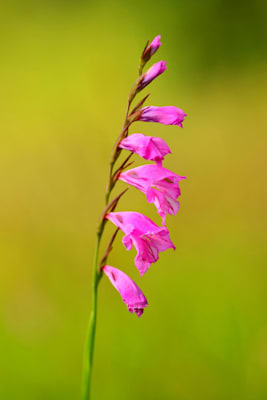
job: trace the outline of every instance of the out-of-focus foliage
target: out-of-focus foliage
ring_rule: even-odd
[[[182,129],[138,122],[131,131],[162,136],[172,148],[172,154],[166,158],[165,166],[188,179],[182,183],[181,209],[176,217],[168,217],[167,221],[177,252],[166,251],[142,279],[133,265],[134,250],[127,254],[120,242],[120,235],[109,263],[125,271],[138,283],[148,298],[149,306],[140,320],[128,313],[118,294],[104,276],[101,283],[95,359],[93,394],[95,399],[194,400],[264,400],[267,396],[267,345],[266,200],[266,1],[204,0],[200,2],[190,0],[155,2],[91,1],[11,1],[1,4],[0,43],[1,54],[0,73],[0,261],[0,398],[7,400],[70,400],[79,398],[83,347],[90,306],[91,286],[91,265],[97,221],[103,206],[103,194],[107,178],[110,151],[122,125],[128,91],[137,74],[138,59],[146,41],[161,33],[163,45],[153,60],[167,60],[168,70],[147,88],[152,94],[147,105],[177,105],[189,114]],[[160,224],[153,206],[146,204],[144,195],[131,189],[120,203],[120,209],[142,211]]]

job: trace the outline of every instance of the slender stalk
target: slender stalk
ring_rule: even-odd
[[[109,200],[111,192],[114,186],[113,181],[113,170],[115,163],[118,158],[120,151],[118,148],[119,144],[121,140],[127,132],[129,127],[128,119],[128,115],[131,102],[132,101],[128,101],[128,103],[126,113],[125,120],[123,124],[122,130],[115,143],[112,154],[110,164],[109,180],[108,185],[106,191],[106,206],[109,202]]]
[[[92,309],[89,322],[84,358],[84,369],[82,393],[82,400],[90,400],[91,396],[90,392],[92,372],[94,348],[95,337],[97,316],[97,293],[98,285],[102,275],[101,267],[103,262],[106,262],[108,256],[112,248],[112,244],[116,236],[118,229],[115,232],[102,259],[99,266],[99,252],[100,244],[105,225],[105,209],[103,213],[97,234],[97,238],[93,266]],[[120,142],[128,133],[129,126],[131,125],[131,121],[129,121],[129,113],[131,104],[137,93],[137,87],[134,85],[131,90],[129,95],[125,118],[121,132],[115,143],[112,153],[110,165],[109,180],[106,191],[106,207],[109,203],[109,199],[116,182],[116,177],[114,183],[113,169],[121,151],[118,147]],[[115,208],[119,199],[126,191],[125,189],[115,200]],[[124,167],[130,157],[128,157],[120,167],[119,169]],[[139,69],[139,76],[143,70]]]
[[[92,371],[93,359],[94,347],[95,333],[96,329],[97,309],[97,289],[101,276],[100,272],[98,270],[98,262],[100,242],[102,237],[103,229],[98,232],[94,259],[93,268],[93,278],[92,309],[91,313],[88,327],[88,331],[85,350],[84,361],[84,370],[82,396],[82,400],[90,400],[90,392]]]
[[[101,269],[104,260],[106,262],[109,254],[112,249],[112,245],[115,238],[117,234],[119,229],[117,229],[113,235],[106,251],[103,259],[99,262],[99,252],[101,239],[104,231],[105,223],[105,215],[102,215],[100,224],[97,233],[97,238],[93,266],[92,304],[92,308],[89,322],[84,357],[84,370],[82,392],[82,400],[90,400],[91,396],[91,382],[93,362],[94,347],[97,316],[97,293],[98,285],[102,275],[102,271]],[[115,205],[116,206],[120,198],[128,189],[126,189],[118,196],[116,200]]]

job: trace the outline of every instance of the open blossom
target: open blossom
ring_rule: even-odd
[[[150,203],[154,203],[161,217],[165,226],[165,219],[167,214],[174,215],[179,211],[179,203],[176,199],[181,194],[179,186],[179,181],[186,178],[174,173],[158,165],[151,164],[149,165],[144,165],[124,172],[119,175],[119,179],[135,187],[146,194],[147,200]]]
[[[135,264],[141,275],[143,275],[148,269],[150,265],[158,260],[159,256],[158,253],[171,248],[175,249],[174,244],[170,241],[169,232],[167,228],[158,226],[143,214],[136,212],[111,212],[106,215],[106,218],[123,231],[125,234],[122,241],[127,250],[131,249],[133,245],[136,247],[137,253],[135,260]]]
[[[120,294],[124,303],[126,304],[130,313],[136,313],[139,318],[143,313],[144,308],[148,305],[146,298],[139,287],[135,283],[130,277],[120,270],[108,265],[105,265],[102,270],[106,275],[109,279],[112,284]]]
[[[130,135],[122,140],[119,144],[119,148],[125,149],[137,154],[143,158],[147,160],[151,160],[156,162],[157,164],[161,164],[163,159],[165,155],[171,153],[170,149],[164,140],[158,137],[147,136],[143,134],[139,133],[135,133]]]
[[[140,77],[138,81],[138,85],[137,89],[140,90],[141,90],[144,88],[158,76],[163,73],[166,69],[166,62],[164,61],[160,61],[156,63],[150,68],[142,75]]]
[[[174,106],[168,106],[160,107],[152,106],[148,106],[141,109],[142,112],[139,118],[140,121],[161,123],[167,125],[176,125],[182,127],[182,123],[184,119],[187,114],[181,109],[178,108]]]
[[[142,59],[146,62],[149,61],[149,60],[152,56],[158,49],[161,45],[160,39],[161,41],[161,36],[159,35],[157,36],[156,36],[144,51],[142,55]]]

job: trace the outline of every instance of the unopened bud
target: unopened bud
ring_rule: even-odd
[[[160,41],[161,37],[162,36],[158,35],[152,41],[145,49],[143,52],[141,59],[143,63],[145,63],[149,61],[152,56],[158,49],[161,45]]]

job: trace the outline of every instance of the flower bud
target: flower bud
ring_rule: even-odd
[[[166,62],[164,61],[160,61],[156,63],[143,74],[142,74],[138,80],[137,92],[138,91],[139,91],[146,87],[149,84],[158,76],[163,73],[166,69]]]
[[[141,58],[144,64],[149,61],[152,56],[158,49],[161,45],[160,41],[162,36],[158,35],[152,41],[144,50]]]
[[[138,119],[141,121],[150,122],[155,122],[167,125],[176,125],[182,127],[182,123],[186,115],[187,115],[183,110],[173,106],[155,107],[157,106],[149,106],[141,109],[142,113]]]

